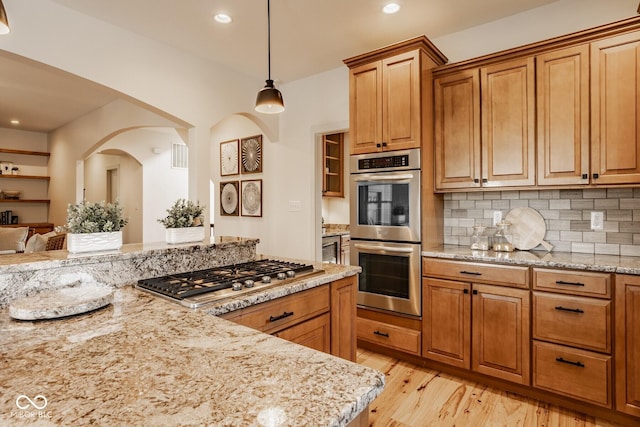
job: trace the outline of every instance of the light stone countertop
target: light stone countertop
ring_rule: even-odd
[[[501,252],[472,250],[465,246],[446,245],[439,247],[422,250],[422,256],[427,257],[469,261],[493,262],[509,264],[553,268],[561,268],[635,275],[640,275],[640,257],[558,252],[528,251]]]
[[[90,425],[165,426],[182,425],[245,426],[275,425],[290,426],[345,426],[361,412],[380,394],[384,385],[384,375],[378,371],[247,328],[198,310],[192,310],[127,286],[116,290],[112,305],[88,314],[52,321],[24,322],[10,319],[6,309],[0,311],[0,425]],[[326,266],[328,278],[355,274],[358,269]],[[287,285],[289,293],[308,283]],[[224,303],[217,310],[229,312],[230,308]]]

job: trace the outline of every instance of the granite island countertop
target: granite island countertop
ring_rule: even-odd
[[[192,310],[126,286],[116,290],[113,304],[88,314],[51,321],[23,322],[10,319],[6,309],[0,310],[0,383],[3,392],[0,398],[0,424],[23,425],[168,425],[259,426],[264,425],[301,426],[345,426],[358,415],[379,395],[384,385],[384,375],[378,371],[241,326],[199,310]],[[354,270],[346,269],[332,274],[355,274]],[[294,292],[299,283],[289,285],[287,292]]]
[[[491,262],[539,267],[572,269],[634,275],[640,275],[640,257],[559,252],[527,251],[501,252],[472,250],[466,246],[444,245],[439,247],[424,249],[421,253],[423,257],[428,257],[475,262]]]

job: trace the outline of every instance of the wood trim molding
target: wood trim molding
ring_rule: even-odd
[[[343,60],[346,65],[351,68],[377,60],[383,59],[387,57],[414,50],[419,49],[429,56],[437,65],[442,65],[448,62],[447,58],[426,36],[422,35],[396,43],[362,54]]]

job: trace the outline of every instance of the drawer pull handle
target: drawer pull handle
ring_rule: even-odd
[[[556,306],[555,309],[557,310],[570,312],[579,313],[581,314],[585,312],[581,309],[575,309],[567,308],[560,306]]]
[[[579,367],[584,368],[585,366],[583,363],[579,362],[575,362],[566,360],[561,357],[556,358],[556,361],[563,363],[568,364]]]
[[[291,316],[294,315],[294,312],[288,312],[284,311],[283,314],[276,316],[270,316],[269,319],[270,322],[274,322]]]
[[[376,331],[373,332],[373,334],[387,338],[389,338],[389,334],[388,333],[384,333],[376,330]]]
[[[482,275],[482,273],[477,272],[463,271],[465,270],[461,271],[460,270],[460,274],[462,274],[478,276]]]
[[[581,286],[586,286],[582,283],[578,282],[571,282],[560,280],[555,282],[557,283],[555,284],[564,285]]]

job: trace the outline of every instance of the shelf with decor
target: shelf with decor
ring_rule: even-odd
[[[16,154],[29,155],[40,156],[49,157],[51,153],[47,152],[39,151],[24,150],[12,149],[4,148],[0,148],[0,155],[1,153],[10,154]]]
[[[47,176],[27,175],[18,175],[0,174],[0,179],[18,179],[39,180],[44,180],[49,181],[51,177]]]
[[[46,204],[50,203],[50,199],[0,199],[0,203],[46,203]]]

